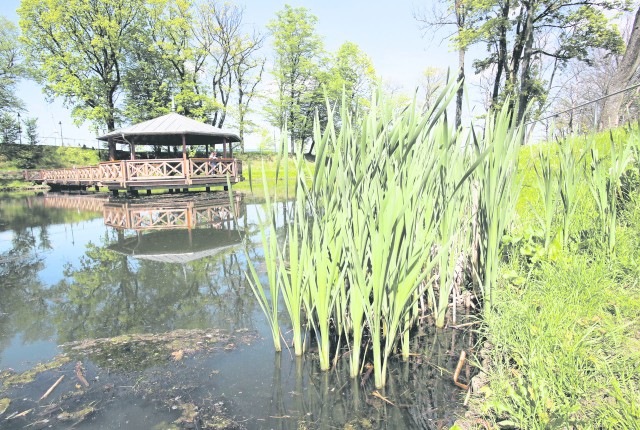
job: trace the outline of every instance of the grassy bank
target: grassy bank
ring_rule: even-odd
[[[574,139],[568,143],[578,157],[585,156],[576,168],[579,178],[576,193],[578,200],[565,247],[561,242],[562,216],[562,199],[559,194],[552,200],[549,247],[544,246],[544,224],[540,215],[546,211],[536,172],[542,164],[538,148],[524,149],[519,163],[523,187],[517,210],[518,217],[511,235],[504,244],[500,281],[492,311],[484,315],[483,333],[488,346],[483,353],[483,364],[488,382],[473,399],[471,409],[477,416],[498,427],[529,429],[564,428],[640,428],[640,200],[637,187],[638,169],[637,158],[631,159],[614,195],[617,217],[615,221],[615,247],[612,252],[608,246],[608,233],[601,228],[603,217],[610,216],[600,211],[596,202],[597,190],[594,186],[594,147],[605,162],[611,162],[611,140],[608,133],[590,138]],[[629,139],[638,140],[638,129],[630,133],[618,129],[613,135],[618,151]],[[561,172],[555,143],[541,146],[553,148],[550,163],[555,174]]]
[[[66,147],[2,144],[0,148],[0,190],[9,191],[46,190],[48,187],[38,186],[30,182],[25,182],[18,177],[3,175],[2,172],[20,172],[26,169],[63,168],[67,167],[93,165],[98,163],[100,159],[98,150]]]

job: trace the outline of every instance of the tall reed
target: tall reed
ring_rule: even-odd
[[[469,162],[468,155],[468,135],[460,136],[456,139],[449,138],[445,135],[437,139],[450,147],[441,147],[439,151],[438,169],[439,179],[437,186],[438,197],[441,213],[438,229],[437,243],[440,248],[437,253],[436,279],[429,286],[428,291],[436,326],[440,328],[445,327],[445,319],[449,306],[449,301],[459,270],[458,266],[461,254],[467,251],[468,227],[468,212],[470,201],[470,181],[465,182],[464,189],[456,189],[465,173],[465,169]],[[445,134],[449,131],[446,125],[439,130]],[[433,289],[437,290],[437,300]]]
[[[480,168],[476,170],[478,181],[480,186],[479,195],[478,220],[481,232],[480,253],[479,282],[485,311],[489,311],[493,300],[493,292],[497,277],[501,242],[506,228],[511,222],[521,185],[516,178],[516,173],[519,150],[523,141],[523,126],[513,127],[515,120],[513,111],[505,107],[501,111],[493,113],[487,120],[485,132],[482,139],[475,138],[475,145],[479,152],[487,151]]]
[[[559,154],[559,169],[557,178],[561,203],[561,241],[563,249],[567,247],[571,231],[570,230],[580,198],[579,191],[583,177],[581,166],[589,150],[583,148],[577,155],[575,152],[570,140],[559,141],[558,156]]]
[[[276,226],[275,205],[273,204],[269,194],[269,190],[263,162],[262,174],[263,184],[265,198],[266,216],[267,220],[263,221],[259,213],[258,216],[260,227],[267,278],[267,289],[263,284],[261,278],[253,264],[248,264],[250,272],[247,276],[248,281],[268,321],[276,351],[281,351],[279,318],[279,310],[278,310],[280,290],[279,279],[282,268],[280,264],[278,245],[276,235]],[[251,262],[246,246],[245,249],[245,254],[247,261]],[[267,298],[267,290],[270,294]]]
[[[490,120],[486,143],[477,143],[475,152],[469,144],[469,133],[454,133],[446,118],[446,111],[458,88],[453,81],[447,86],[429,112],[421,113],[414,103],[399,113],[379,94],[373,98],[368,111],[362,119],[353,122],[343,102],[339,127],[333,121],[333,108],[328,106],[328,124],[322,130],[316,118],[313,137],[316,149],[315,171],[308,175],[300,173],[307,168],[300,151],[296,156],[297,180],[284,242],[280,245],[270,242],[275,236],[275,215],[268,216],[272,222],[261,225],[266,258],[270,293],[272,301],[283,300],[293,328],[296,354],[302,354],[301,337],[305,326],[310,327],[317,343],[321,369],[330,369],[332,348],[338,349],[343,341],[350,352],[350,374],[354,378],[361,372],[365,334],[369,340],[366,347],[373,357],[374,381],[378,389],[385,385],[389,360],[401,339],[403,356],[408,356],[410,349],[410,332],[416,323],[420,284],[433,285],[431,274],[438,267],[438,305],[433,301],[438,323],[443,326],[450,296],[455,262],[466,245],[465,233],[468,229],[469,181],[477,168],[483,171],[478,177],[486,181],[484,207],[486,212],[491,204],[512,204],[514,188],[506,183],[512,178],[521,133],[510,128],[511,119],[506,110]],[[252,286],[273,328],[275,342],[280,332],[277,326],[277,304],[269,304],[257,272],[251,267]],[[490,218],[483,224],[493,228],[492,245],[499,237],[507,222]],[[497,267],[497,249],[485,254],[485,266]],[[496,174],[500,189],[493,189]],[[498,195],[509,192],[508,198]]]
[[[558,196],[560,192],[558,185],[558,175],[552,166],[551,157],[551,152],[549,146],[545,149],[539,146],[538,155],[538,163],[534,163],[534,169],[536,174],[538,193],[541,204],[541,210],[534,210],[535,216],[542,230],[544,238],[544,246],[545,252],[549,250],[553,238],[552,234],[554,217],[558,206]]]
[[[610,164],[600,158],[597,148],[591,148],[591,167],[589,179],[589,187],[595,200],[599,218],[601,236],[606,240],[608,253],[614,253],[616,238],[616,228],[618,200],[621,186],[620,180],[632,158],[632,145],[631,140],[626,140],[621,146],[617,144],[610,133]]]

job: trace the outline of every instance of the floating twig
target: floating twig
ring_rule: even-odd
[[[64,378],[64,375],[62,375],[42,396],[39,400],[41,401],[42,400],[48,397],[53,391],[61,382]]]
[[[376,390],[377,391],[373,391],[372,394],[373,396],[378,398],[388,403],[393,406],[397,406],[396,405],[385,397],[383,396]]]
[[[76,364],[75,368],[75,372],[78,379],[85,387],[86,387],[90,386],[84,375],[84,369],[80,360]]]
[[[453,380],[454,384],[459,387],[467,391],[468,387],[469,386],[459,382],[458,383],[458,378],[463,365],[466,359],[466,353],[463,349],[460,354],[460,357],[456,368],[454,373]]]
[[[475,322],[471,322],[457,325],[450,325],[449,328],[458,329],[465,327],[471,326],[473,325],[480,324],[480,321],[473,321]]]
[[[6,418],[6,420],[10,420],[26,416],[29,413],[34,409],[32,408],[30,409],[29,409],[17,414],[13,414],[10,416]]]

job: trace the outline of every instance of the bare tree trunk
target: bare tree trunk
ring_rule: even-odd
[[[532,8],[527,10],[527,17],[525,22],[525,26],[523,30],[524,34],[524,46],[521,69],[521,76],[519,100],[518,113],[518,124],[522,123],[527,106],[531,99],[532,88],[531,75],[531,67],[533,40],[534,12]]]
[[[464,91],[464,86],[461,84],[457,92],[456,99],[456,112],[455,123],[456,129],[461,127],[462,106]],[[465,73],[465,61],[466,47],[460,46],[458,50],[458,56],[459,66],[457,81],[460,83],[464,83]],[[465,21],[464,11],[462,9],[462,0],[455,0],[455,10],[458,29],[459,34],[464,29]]]
[[[506,21],[508,18],[510,10],[510,4],[507,0],[502,7],[502,22],[500,25],[500,34],[498,48],[498,56],[497,69],[495,78],[491,105],[493,109],[497,105],[500,89],[500,84],[502,77],[502,75],[506,68],[508,59],[507,52],[507,32]]]
[[[627,86],[640,65],[640,7],[636,13],[634,22],[624,55],[612,79],[606,94],[613,94],[623,89]],[[599,122],[599,129],[614,128],[619,126],[620,110],[625,94],[621,93],[605,98]]]
[[[461,124],[462,109],[462,105],[464,92],[464,85],[460,85],[456,97],[456,112],[455,123],[456,129],[460,128]],[[458,52],[459,60],[459,66],[458,77],[457,79],[459,83],[463,83],[465,78],[464,66],[465,64],[465,48],[460,48]]]

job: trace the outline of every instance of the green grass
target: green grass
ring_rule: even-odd
[[[537,148],[531,151],[524,147],[520,159],[520,176],[523,180],[523,189],[517,208],[518,217],[511,234],[511,240],[503,250],[503,265],[492,311],[485,314],[481,331],[490,346],[483,351],[484,367],[489,382],[472,400],[471,411],[500,427],[531,429],[564,428],[640,428],[640,200],[637,184],[624,200],[618,200],[615,252],[610,252],[606,237],[601,231],[598,211],[588,187],[587,175],[581,180],[578,191],[580,198],[567,243],[563,249],[558,235],[548,251],[544,250],[544,235],[532,212],[543,210],[532,163],[539,163]],[[603,159],[610,159],[610,135],[603,133],[586,142],[584,138],[573,140],[574,151],[584,150],[588,143],[597,148]],[[623,129],[613,132],[618,144],[634,137]],[[558,232],[562,226],[558,212],[552,225]],[[639,177],[634,163],[629,177]],[[551,164],[557,172],[559,164],[557,159]]]
[[[277,156],[272,154],[263,156],[256,154],[244,154],[237,157],[243,162],[243,175],[246,180],[234,185],[232,190],[245,193],[260,199],[264,199],[265,195],[263,184],[263,164],[264,166],[264,174],[269,186],[269,190],[272,195],[276,193],[279,198],[285,197],[286,185],[288,184],[289,195],[292,199],[295,188],[297,178],[296,173],[295,162],[293,156],[289,158],[288,163],[289,174],[288,181],[285,181],[284,166],[284,162],[278,163]],[[304,161],[308,168],[313,169],[315,163],[308,161]]]

